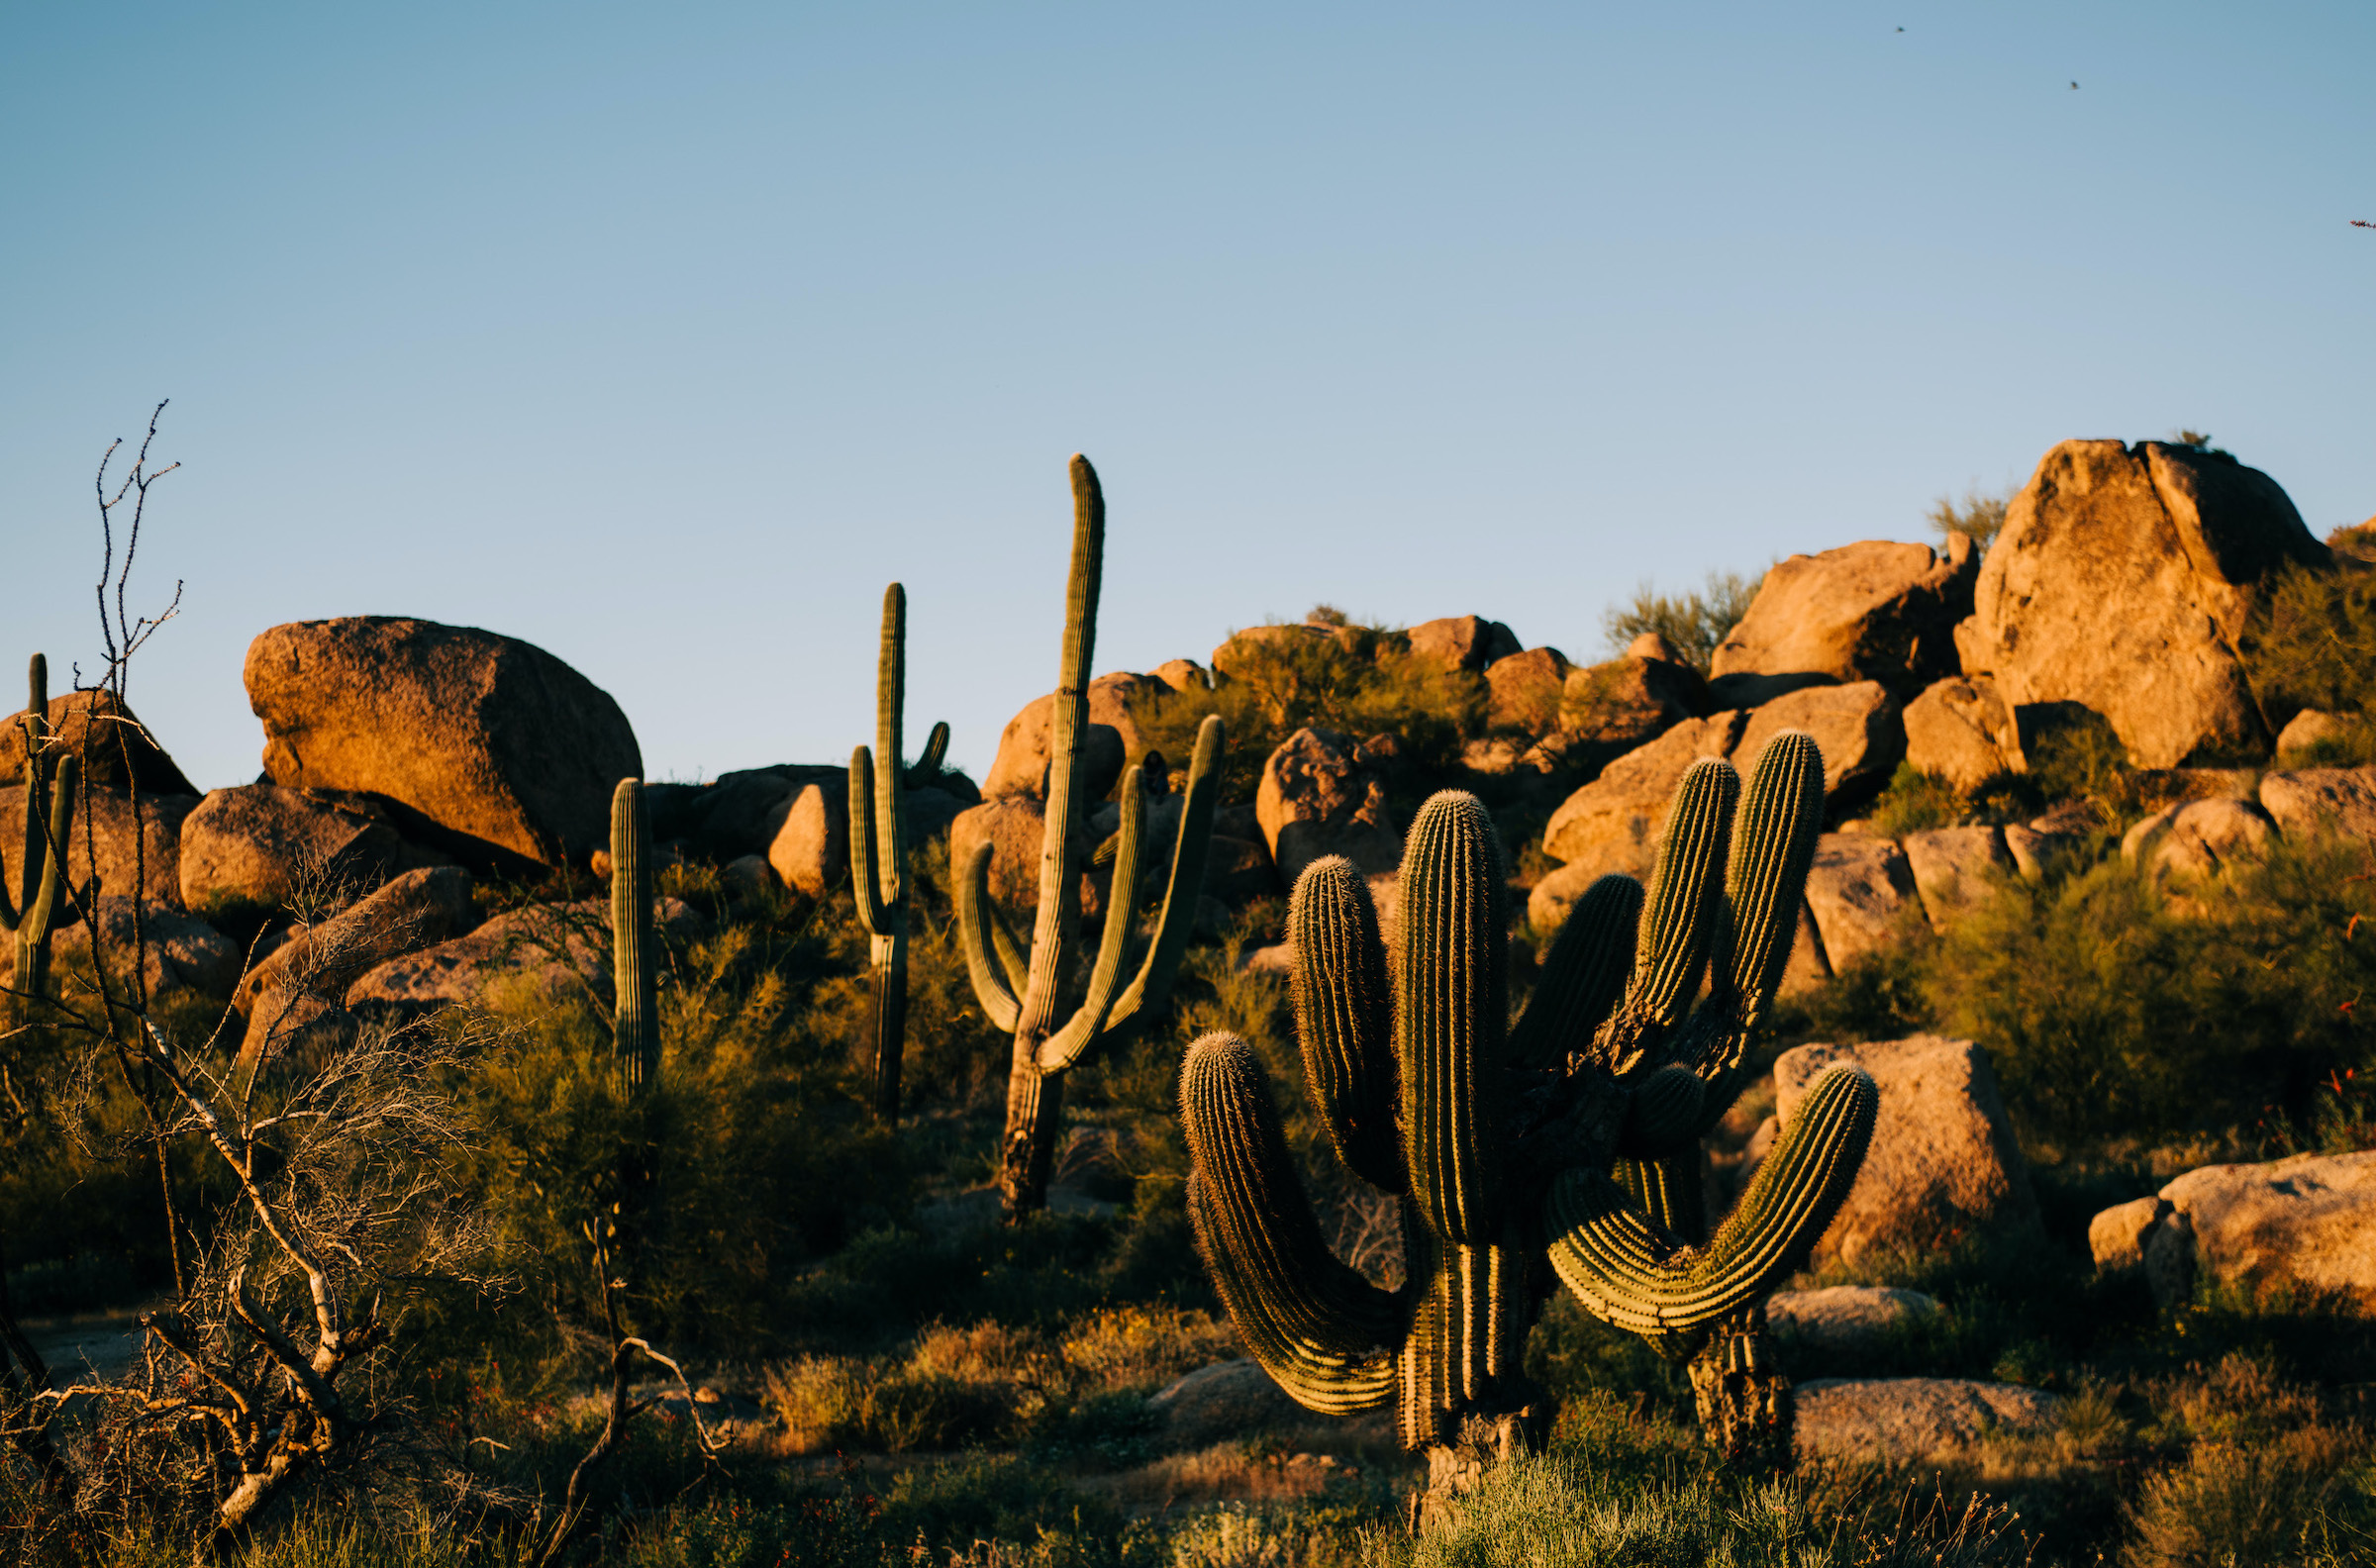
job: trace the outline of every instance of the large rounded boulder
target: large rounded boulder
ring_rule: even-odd
[[[617,702],[568,665],[529,643],[480,630],[404,618],[364,617],[283,625],[260,634],[248,648],[244,673],[249,703],[265,728],[264,771],[269,781],[285,788],[367,792],[389,801],[405,833],[477,865],[580,863],[607,840],[610,796],[618,780],[644,771],[636,737]]]

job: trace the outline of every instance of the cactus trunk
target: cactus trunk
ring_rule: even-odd
[[[652,895],[647,823],[642,783],[626,778],[615,789],[611,826],[611,893],[615,978],[614,1063],[629,1097],[638,1099],[657,1074],[659,1062],[658,1020],[652,986]]]
[[[948,726],[937,723],[913,774],[903,771],[905,587],[894,581],[885,591],[878,650],[876,746],[854,748],[849,769],[850,864],[858,919],[870,935],[871,1001],[869,1016],[873,1063],[874,1114],[886,1125],[895,1124],[899,1115],[906,1026],[908,908],[904,796],[910,784],[936,775],[948,742]]]

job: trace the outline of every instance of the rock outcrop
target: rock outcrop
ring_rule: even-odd
[[[1906,1039],[1848,1045],[1809,1044],[1784,1052],[1775,1065],[1778,1125],[1787,1127],[1809,1084],[1824,1067],[1839,1061],[1855,1062],[1871,1074],[1880,1092],[1878,1119],[1866,1158],[1848,1197],[1815,1252],[1819,1260],[1837,1258],[1853,1266],[1867,1255],[1934,1247],[1967,1229],[2035,1225],[2035,1198],[1985,1051],[1973,1042],[1920,1034]]]
[[[193,796],[199,793],[133,712],[109,691],[69,691],[49,698],[45,711],[53,746],[76,755],[85,778],[95,786],[113,791],[146,795]],[[18,724],[26,709],[0,722],[0,787],[24,784],[24,760]]]
[[[2019,721],[2024,709],[2067,703],[2102,716],[2140,767],[2171,767],[2214,754],[2266,752],[2272,738],[2234,649],[2264,579],[2284,562],[2324,563],[2327,557],[2275,481],[2225,456],[2161,443],[2073,440],[2051,449],[2015,502],[1978,574],[1973,616],[1956,631],[1963,673],[1990,675]]]
[[[450,1007],[483,1007],[519,991],[544,1007],[592,998],[609,1004],[613,983],[608,897],[560,905],[532,905],[492,917],[464,935],[384,962],[363,973],[346,989],[346,1008],[363,1017],[405,1021]],[[655,928],[663,936],[682,941],[697,933],[702,924],[696,912],[679,900],[661,897],[655,904]]]
[[[1537,647],[1507,655],[1493,662],[1484,672],[1489,688],[1488,712],[1490,724],[1536,736],[1550,734],[1560,728],[1564,687],[1571,665],[1557,648]]]
[[[2015,720],[1990,679],[1955,676],[1932,683],[1904,708],[1901,720],[1906,741],[1905,761],[1916,770],[1942,778],[1959,791],[1970,792],[1998,775],[2022,771],[2024,763]]]
[[[1704,756],[1730,757],[1746,722],[1746,714],[1731,711],[1677,724],[1655,739],[1610,762],[1595,780],[1572,793],[1553,814],[1544,833],[1545,851],[1572,866],[1582,866],[1585,883],[1605,872],[1626,872],[1646,877],[1654,859],[1658,835],[1676,786],[1693,762]]]
[[[1903,699],[1957,671],[1953,628],[1970,613],[1978,559],[1969,537],[1955,534],[1943,553],[1922,544],[1868,540],[1810,555],[1794,555],[1770,568],[1746,614],[1715,650],[1711,673],[1718,678],[1740,675],[1814,675],[1844,683],[1876,681]]]
[[[1173,1446],[1197,1447],[1278,1426],[1297,1425],[1313,1420],[1252,1358],[1243,1358],[1203,1367],[1184,1375],[1148,1399],[1148,1409],[1161,1420],[1164,1435]]]
[[[2060,1423],[2062,1400],[2054,1394],[2018,1385],[1935,1378],[1856,1379],[1811,1379],[1795,1386],[1797,1455],[1892,1463],[1955,1460],[1990,1435],[2040,1437],[2052,1434]]]
[[[2330,769],[2269,772],[2260,780],[2259,802],[2289,840],[2305,840],[2327,834],[2355,837],[2376,845],[2376,768]]]
[[[1690,666],[1660,658],[1631,655],[1610,662],[1571,669],[1566,675],[1559,703],[1559,727],[1571,744],[1608,747],[1623,753],[1653,740],[1680,722],[1707,715],[1711,709],[1706,683]]]
[[[465,933],[476,924],[472,877],[458,866],[414,869],[398,876],[334,918],[301,931],[251,969],[234,993],[234,1008],[248,1021],[239,1059],[250,1065],[277,1040],[284,1046],[352,1028],[343,1002],[351,984],[378,965]]]
[[[344,887],[349,898],[386,880],[411,855],[374,797],[335,791],[289,789],[267,783],[211,791],[184,820],[179,833],[178,881],[183,907],[199,912],[243,910],[278,911],[305,894],[327,897]]]
[[[1915,832],[1904,835],[1902,846],[1925,913],[1934,931],[1942,932],[1989,896],[1994,881],[2017,874],[2016,863],[2001,830],[1993,827],[1964,827]]]
[[[1892,839],[1861,834],[1827,833],[1819,839],[1806,884],[1806,902],[1822,939],[1824,954],[1835,973],[1865,955],[1895,942],[1922,914],[1912,866],[1903,848]]]
[[[1309,863],[1328,854],[1343,855],[1366,874],[1390,872],[1400,867],[1401,837],[1391,821],[1382,769],[1373,758],[1375,747],[1333,731],[1305,728],[1289,735],[1265,761],[1255,803],[1257,819],[1282,881],[1290,887]]]
[[[237,982],[241,961],[240,947],[209,925],[168,903],[150,902],[140,908],[141,969],[150,1003],[167,1002],[190,995],[221,997]],[[97,918],[110,974],[120,986],[128,985],[134,970],[134,900],[128,897],[101,897],[97,902]],[[53,961],[60,964],[79,959],[88,961],[90,932],[79,917],[54,927],[52,940]],[[5,958],[0,966],[13,968],[13,958]]]
[[[266,730],[264,768],[269,781],[288,788],[362,791],[387,799],[405,835],[475,864],[582,865],[607,840],[610,798],[618,780],[644,772],[634,733],[614,700],[561,660],[526,642],[483,631],[404,618],[363,617],[276,626],[249,644],[244,672],[249,703]]]
[[[1781,1290],[1769,1298],[1766,1309],[1768,1331],[1785,1350],[1826,1358],[1866,1355],[1917,1324],[1939,1319],[1944,1313],[1937,1300],[1922,1292],[1898,1288],[1847,1285],[1809,1290]]]
[[[2337,1155],[2306,1154],[2266,1163],[2214,1165],[2189,1172],[2164,1185],[2157,1195],[2105,1211],[2090,1225],[2090,1240],[2099,1268],[2109,1273],[2140,1268],[2164,1306],[2186,1301],[2198,1276],[2258,1296],[2289,1295],[2300,1307],[2333,1303],[2362,1316],[2376,1316],[2376,1151]]]
[[[132,796],[112,790],[79,791],[65,864],[68,892],[76,896],[132,897],[137,883],[146,902],[180,908],[179,842],[180,827],[200,801],[194,795],[141,795],[136,809]],[[21,886],[24,851],[25,791],[20,785],[0,789],[0,824],[11,825],[12,831],[0,832],[0,872]]]
[[[1830,812],[1870,798],[1886,785],[1904,754],[1905,741],[1898,699],[1878,682],[1805,688],[1779,696],[1750,712],[1731,755],[1745,774],[1769,740],[1784,731],[1803,731],[1816,740],[1823,757],[1826,806]]]
[[[1523,645],[1507,626],[1472,615],[1436,619],[1411,627],[1407,635],[1413,656],[1458,670],[1483,671],[1497,661],[1522,651]]]
[[[812,898],[824,897],[847,884],[849,844],[847,789],[838,792],[817,783],[798,785],[771,809],[760,830],[765,835],[764,862],[782,883]],[[908,792],[910,802],[920,792]]]
[[[1150,703],[1171,694],[1173,687],[1157,677],[1117,671],[1094,679],[1087,692],[1089,722],[1079,742],[1076,790],[1085,801],[1100,800],[1112,792],[1127,764],[1143,757],[1148,746],[1135,714]],[[1028,703],[1005,727],[994,762],[981,787],[988,798],[1016,796],[1044,800],[1048,789],[1054,694]]]
[[[2264,854],[2276,833],[2269,816],[2255,803],[2231,798],[2213,798],[2186,802],[2163,809],[2132,826],[2124,835],[2121,854],[2130,863],[2143,863],[2156,874],[2206,878]]]

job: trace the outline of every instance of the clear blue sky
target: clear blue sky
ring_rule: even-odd
[[[977,772],[1011,711],[1053,683],[1073,449],[1099,462],[1112,517],[1098,666],[1143,668],[1321,600],[1400,623],[1474,610],[1584,656],[1613,598],[1865,537],[1921,538],[1934,496],[2021,478],[2055,440],[2204,430],[2285,485],[2317,532],[2376,512],[2376,6],[1971,4],[1604,6],[474,5],[12,5],[0,19],[0,475],[10,645],[91,664],[94,459],[170,395],[159,453],[187,464],[156,490],[139,593],[154,602],[185,577],[185,610],[135,675],[134,703],[202,786],[251,777],[262,741],[239,683],[248,639],[275,622],[365,613],[417,615],[524,636],[584,670],[628,710],[655,779],[841,755],[869,735],[875,615],[887,579],[911,590],[911,734],[945,716]]]

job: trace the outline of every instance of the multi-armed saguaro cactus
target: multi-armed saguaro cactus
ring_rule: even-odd
[[[876,1114],[886,1124],[897,1121],[906,1018],[906,946],[908,934],[904,791],[938,775],[950,731],[945,722],[934,725],[922,758],[902,776],[905,595],[903,586],[895,581],[885,591],[878,666],[876,751],[856,746],[848,768],[850,860],[858,918],[870,936]]]
[[[18,1015],[46,989],[51,934],[62,890],[64,863],[77,781],[78,758],[70,752],[53,757],[47,723],[48,687],[46,656],[36,652],[30,661],[28,712],[21,718],[19,735],[24,753],[25,811],[17,898],[0,886],[0,917],[12,941],[12,966],[8,997],[0,1000],[0,1019]]]
[[[1297,1022],[1311,1099],[1341,1162],[1364,1181],[1403,1200],[1406,1282],[1396,1293],[1376,1287],[1331,1254],[1299,1182],[1256,1053],[1235,1035],[1209,1033],[1189,1048],[1181,1105],[1193,1163],[1189,1210],[1215,1285],[1247,1346],[1290,1394],[1315,1411],[1346,1412],[1399,1401],[1404,1443],[1432,1455],[1432,1499],[1463,1492],[1491,1461],[1540,1444],[1549,1401],[1520,1370],[1525,1335],[1555,1275],[1596,1316],[1687,1356],[1759,1303],[1818,1240],[1855,1177],[1873,1126],[1877,1093],[1863,1072],[1841,1065],[1820,1078],[1732,1215],[1703,1245],[1633,1200],[1608,1172],[1621,1157],[1679,1173],[1681,1151],[1739,1093],[1744,1045],[1785,964],[1820,813],[1821,763],[1812,740],[1781,735],[1758,760],[1735,833],[1738,775],[1721,760],[1697,763],[1678,788],[1648,898],[1630,876],[1596,882],[1551,946],[1526,1016],[1507,1025],[1505,868],[1495,829],[1474,797],[1449,791],[1427,802],[1408,833],[1393,965],[1363,879],[1342,859],[1322,859],[1299,878],[1289,916]],[[1708,1000],[1686,1014],[1707,972]]]
[[[1082,1001],[1067,1021],[1057,1024],[1058,986],[1075,955],[1080,916],[1075,834],[1082,806],[1078,775],[1102,569],[1104,506],[1097,476],[1085,456],[1071,458],[1075,524],[1059,680],[1050,718],[1050,756],[1037,915],[1029,954],[1022,949],[987,891],[992,844],[980,843],[958,877],[957,911],[973,988],[991,1022],[1015,1034],[1002,1150],[1001,1197],[1009,1218],[1043,1208],[1060,1118],[1063,1076],[1082,1056],[1164,1008],[1196,914],[1217,799],[1216,767],[1222,737],[1219,718],[1205,718],[1195,743],[1167,886],[1148,948],[1127,988],[1122,982],[1143,862],[1143,803],[1139,766],[1128,768],[1120,786],[1121,817],[1102,936]]]

